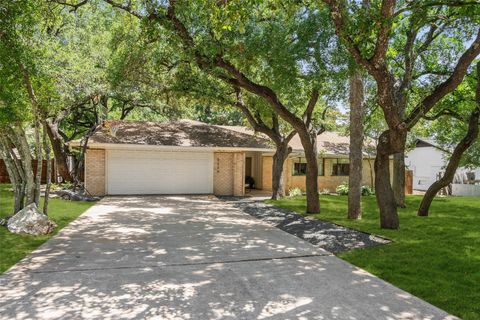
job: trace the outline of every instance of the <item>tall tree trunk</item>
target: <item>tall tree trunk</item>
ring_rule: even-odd
[[[73,179],[73,190],[74,192],[78,189],[77,188],[80,183],[80,175],[81,173],[84,169],[84,161],[86,150],[87,152],[88,142],[90,137],[95,131],[97,127],[97,124],[94,124],[85,135],[83,139],[83,145],[82,145],[80,154],[78,157],[74,166],[73,175],[72,173]]]
[[[380,137],[377,149],[377,153],[374,165],[375,171],[375,192],[380,214],[380,224],[381,228],[390,229],[399,229],[399,221],[394,193],[390,181],[390,156],[395,152],[391,152],[389,138],[390,132],[386,130]]]
[[[36,161],[37,161],[35,179],[35,199],[34,201],[38,207],[39,205],[41,189],[41,182],[43,165],[42,144],[40,128],[40,123],[37,115],[36,114],[34,128],[35,141]]]
[[[46,122],[44,122],[43,129],[43,144],[45,152],[46,168],[46,182],[44,198],[43,211],[44,215],[48,215],[48,209],[50,192],[51,182],[52,167],[51,164],[51,151],[50,144],[47,138],[47,126]]]
[[[394,154],[393,159],[393,189],[395,197],[396,205],[399,207],[404,208],[406,207],[405,200],[405,154],[406,153],[403,152]]]
[[[357,71],[350,77],[350,145],[349,149],[350,153],[349,183],[348,204],[348,219],[361,219],[362,215],[361,200],[362,173],[363,171],[363,101],[364,97],[363,86],[363,81],[360,73]]]
[[[303,145],[307,164],[306,177],[306,192],[307,204],[306,213],[320,213],[320,205],[318,189],[318,169],[317,148],[316,139],[317,137],[315,133],[298,132]]]
[[[24,176],[23,178],[25,182],[25,206],[35,202],[35,180],[33,172],[32,163],[32,158],[24,129],[23,129],[21,124],[12,126],[12,134],[9,135],[10,138],[15,145],[20,156],[21,167],[23,168],[22,172]]]
[[[20,135],[18,142],[22,151],[21,156],[21,160],[23,164],[26,178],[27,178],[27,205],[33,202],[38,206],[40,195],[41,174],[42,162],[42,150],[41,145],[39,115],[40,110],[38,102],[28,70],[23,63],[19,62],[19,66],[22,73],[23,78],[26,90],[28,94],[34,115],[35,137],[37,165],[37,170],[36,177],[34,177],[31,167],[31,156],[25,133],[22,127],[18,125],[18,131]],[[31,199],[32,195],[34,199]]]
[[[477,65],[477,78],[476,99],[477,107],[470,115],[467,133],[455,148],[446,167],[443,177],[432,184],[428,189],[421,202],[418,212],[418,216],[428,216],[430,206],[434,198],[439,191],[451,183],[461,160],[463,154],[475,141],[478,137],[479,133],[480,105],[480,61]]]
[[[73,178],[71,173],[69,169],[67,160],[68,158],[67,147],[65,146],[59,131],[58,123],[49,121],[47,119],[47,133],[49,137],[51,144],[54,156],[57,170],[63,181],[73,182]]]
[[[289,140],[283,142],[276,145],[276,151],[273,156],[272,175],[272,199],[277,200],[285,196],[285,183],[284,165],[285,161],[290,153],[291,153],[291,149],[288,145]]]
[[[235,105],[244,115],[247,120],[255,131],[256,132],[260,132],[266,135],[275,143],[276,151],[273,157],[272,170],[272,199],[276,200],[285,197],[284,172],[283,167],[286,159],[291,152],[292,151],[288,144],[296,133],[296,131],[291,130],[289,134],[285,136],[280,132],[280,128],[278,116],[276,113],[272,112],[271,117],[271,126],[268,126],[263,120],[258,112],[253,113],[244,102],[240,88],[233,86],[236,91],[237,99]]]

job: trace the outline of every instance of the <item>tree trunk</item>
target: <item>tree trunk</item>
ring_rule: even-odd
[[[396,205],[399,207],[404,208],[406,207],[405,200],[405,156],[404,152],[394,154],[393,159],[393,189],[395,197]]]
[[[285,197],[285,192],[284,165],[285,161],[290,153],[291,149],[288,145],[288,141],[284,141],[283,143],[277,144],[275,153],[273,157],[272,174],[272,199],[275,200]]]
[[[361,202],[362,172],[363,168],[363,101],[364,97],[363,88],[363,83],[361,75],[357,70],[350,78],[350,145],[349,149],[350,153],[349,183],[348,202],[348,219],[361,219],[362,215]]]
[[[41,181],[43,164],[42,147],[42,143],[40,129],[40,124],[38,119],[38,115],[36,115],[35,123],[34,126],[35,144],[36,158],[37,162],[35,178],[35,199],[34,201],[38,207],[39,205],[41,189]]]
[[[44,215],[48,215],[49,195],[50,195],[51,179],[52,170],[51,161],[51,151],[50,144],[47,138],[47,126],[46,122],[44,122],[43,129],[43,144],[45,152],[45,159],[47,163],[46,166],[46,182],[44,198],[43,211]]]
[[[74,193],[77,189],[77,188],[80,183],[80,174],[84,169],[84,161],[86,150],[87,152],[88,143],[90,136],[94,133],[96,128],[97,128],[97,123],[90,128],[90,129],[85,135],[83,139],[84,139],[83,144],[81,148],[81,152],[76,161],[72,175],[73,177],[73,189]]]
[[[394,194],[390,181],[390,160],[389,156],[394,152],[389,152],[389,131],[385,131],[381,136],[377,148],[377,154],[374,165],[375,171],[375,192],[380,214],[380,227],[386,229],[399,229],[399,221]]]
[[[35,182],[32,165],[32,159],[29,146],[27,140],[25,132],[21,125],[12,126],[13,134],[10,135],[10,138],[14,143],[20,156],[21,167],[23,168],[22,172],[24,176],[25,190],[25,205],[35,202]]]
[[[468,129],[466,134],[460,142],[455,148],[446,167],[443,177],[432,184],[428,189],[421,202],[418,212],[418,216],[428,216],[430,206],[434,198],[439,191],[451,183],[461,160],[463,154],[475,141],[478,137],[479,133],[480,105],[480,61],[477,65],[477,81],[476,96],[477,108],[470,114]]]
[[[22,185],[22,180],[14,160],[12,158],[11,148],[8,139],[4,136],[0,136],[0,156],[4,161],[14,192],[14,209],[13,213],[20,211],[24,206],[24,195]]]
[[[58,123],[54,122],[47,121],[47,132],[52,148],[55,160],[57,170],[63,181],[73,182],[73,178],[70,172],[67,161],[68,157],[67,149],[65,146],[61,136],[59,133]]]
[[[320,205],[318,189],[318,166],[316,138],[316,134],[312,133],[298,132],[303,145],[307,164],[306,177],[306,196],[307,204],[306,213],[320,213]]]

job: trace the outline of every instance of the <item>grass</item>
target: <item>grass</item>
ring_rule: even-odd
[[[363,219],[359,221],[351,221],[346,218],[347,208],[347,196],[321,196],[321,213],[310,216],[392,239],[393,243],[379,247],[355,250],[340,254],[339,257],[378,276],[383,279],[455,315],[467,320],[480,319],[480,198],[438,198],[433,202],[429,217],[417,217],[416,212],[421,200],[420,196],[407,196],[407,209],[399,209],[400,223],[399,231],[379,229],[379,217],[374,196],[363,198]],[[269,200],[270,203],[304,214],[305,210],[305,196],[274,201]]]
[[[57,199],[50,199],[49,208],[49,217],[56,222],[58,226],[55,230],[53,234],[42,236],[38,236],[20,235],[11,233],[4,227],[0,227],[0,273],[2,273],[38,247],[86,210],[94,204],[91,202],[76,202]],[[10,185],[4,184],[0,184],[0,217],[11,215],[13,208],[13,194],[10,190]]]

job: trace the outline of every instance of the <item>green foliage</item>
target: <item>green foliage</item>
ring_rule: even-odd
[[[349,191],[349,186],[347,182],[344,182],[337,186],[336,191],[339,195],[347,195]]]
[[[291,197],[297,197],[302,195],[303,194],[301,189],[297,187],[293,188],[288,191],[288,196]]]
[[[431,113],[434,116],[440,115],[445,112],[445,116],[441,116],[432,121],[424,122],[425,130],[428,135],[434,137],[441,147],[446,150],[453,150],[455,147],[466,134],[468,126],[468,119],[471,113],[474,109],[478,108],[475,96],[475,92],[477,84],[477,75],[473,70],[464,80],[460,86],[450,95],[441,101]],[[480,167],[480,142],[478,138],[476,141],[464,154],[460,165],[467,167]]]
[[[31,109],[29,103],[23,80],[22,72],[20,67],[22,63],[27,70],[33,71],[33,65],[31,62],[36,55],[41,53],[36,46],[34,35],[37,30],[36,26],[39,21],[39,12],[43,6],[35,6],[34,1],[24,0],[17,1],[8,1],[0,3],[0,126],[4,126],[8,125],[12,122],[20,122],[29,118]]]
[[[349,186],[348,182],[344,182],[339,185],[338,185],[336,189],[336,193],[340,195],[348,195],[349,191]],[[366,185],[362,185],[364,186],[361,186],[361,195],[364,196],[370,196],[374,194],[374,190],[370,187]]]
[[[480,233],[478,228],[480,221],[478,210],[480,203],[480,198],[457,197],[439,198],[434,200],[428,218],[421,218],[415,215],[421,200],[420,196],[406,196],[407,209],[399,209],[399,213],[402,218],[402,227],[398,230],[380,229],[378,221],[378,211],[375,197],[362,197],[363,220],[348,220],[347,215],[347,196],[322,196],[322,213],[312,216],[320,219],[325,220],[366,232],[386,237],[393,240],[392,244],[366,249],[354,250],[340,254],[341,258],[376,275],[402,289],[466,320],[475,320],[480,318],[480,287],[476,284],[480,283]],[[305,215],[305,197],[297,197],[268,202]]]
[[[375,194],[374,190],[369,186],[365,185],[364,184],[361,188],[361,192],[362,196],[370,196]]]

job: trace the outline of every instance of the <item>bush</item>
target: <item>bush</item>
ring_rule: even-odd
[[[302,194],[302,192],[300,188],[296,187],[297,188],[293,188],[288,191],[288,196],[291,197],[301,196]]]
[[[348,195],[349,191],[349,186],[347,182],[343,182],[343,183],[338,186],[337,185],[336,192],[340,195]],[[369,196],[374,194],[374,193],[373,189],[368,186],[365,185],[361,187],[361,195],[364,196]]]
[[[348,183],[346,182],[344,182],[337,186],[336,191],[339,195],[348,195],[349,187]]]
[[[370,187],[365,185],[361,187],[361,192],[362,196],[370,196],[374,194],[374,190]]]

